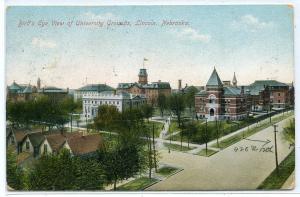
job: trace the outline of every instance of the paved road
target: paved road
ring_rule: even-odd
[[[182,167],[184,170],[175,175],[148,188],[147,190],[230,190],[255,190],[259,185],[275,168],[275,157],[274,153],[267,153],[251,151],[245,152],[235,152],[233,147],[244,147],[254,145],[261,149],[263,143],[246,140],[243,140],[235,144],[208,158],[186,153],[173,151],[169,154],[167,150],[160,150],[160,162]],[[279,163],[292,151],[289,147],[289,145],[282,137],[282,131],[284,126],[292,117],[278,123],[278,155]],[[273,147],[272,151],[274,151],[274,136],[273,127],[269,127],[248,138],[248,139],[259,140],[271,140],[271,142],[264,147]]]

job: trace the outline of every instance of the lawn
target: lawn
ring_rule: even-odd
[[[205,131],[205,124],[203,120],[198,120],[200,121],[195,121],[197,125],[198,129],[198,130],[195,134],[191,136],[190,141],[192,143],[201,144],[205,143],[204,135]],[[219,121],[220,126],[219,127],[219,138],[230,133],[235,131],[239,129],[238,125],[227,121]],[[210,141],[216,139],[217,134],[216,123],[215,121],[211,121],[207,123],[208,128],[207,129],[208,137],[208,141]],[[178,134],[171,136],[171,140],[177,141],[181,141],[181,133],[178,133]],[[177,127],[177,122],[172,123],[171,121],[171,125],[170,130],[179,131],[181,130]],[[185,135],[182,136],[182,141],[184,142],[188,142],[188,137]]]
[[[285,116],[280,116],[272,119],[271,123],[267,121],[263,121],[265,122],[259,124],[257,127],[246,130],[245,131],[232,136],[219,142],[219,147],[217,145],[217,143],[213,144],[212,147],[218,148],[225,148],[232,145],[236,143],[244,138],[246,138],[268,127],[279,122],[285,118],[286,118],[292,115],[294,113],[289,113],[288,115],[287,112]]]
[[[125,184],[118,187],[117,190],[126,191],[140,191],[145,189],[155,183],[159,181],[159,180],[153,178],[149,179],[148,177],[142,177],[138,178]]]
[[[195,147],[191,147],[190,145],[189,149],[187,146],[182,146],[182,150],[181,147],[181,146],[177,144],[164,143],[165,148],[166,147],[171,149],[170,150],[180,151],[184,151],[183,152],[195,149]]]
[[[157,173],[164,176],[168,176],[179,170],[180,169],[173,167],[169,166],[165,166],[160,168],[159,168]]]
[[[257,189],[262,189],[266,190],[275,189],[280,189],[285,182],[289,177],[291,175],[295,168],[295,150],[293,150],[279,165],[279,173],[278,175],[276,169],[263,181]]]
[[[197,155],[202,156],[209,157],[213,155],[219,151],[217,151],[211,149],[207,149],[207,156],[206,153],[206,149],[202,149],[201,151],[197,153]]]

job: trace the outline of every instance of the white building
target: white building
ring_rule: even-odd
[[[108,91],[114,91],[114,88],[111,87],[105,84],[89,84],[75,90],[74,93],[74,100],[77,101],[77,100],[82,98],[83,95],[93,95],[97,94],[101,92]]]
[[[90,119],[94,118],[97,116],[98,108],[99,106],[104,105],[112,105],[116,106],[121,113],[124,109],[132,107],[137,107],[141,105],[146,103],[146,99],[144,95],[140,95],[132,94],[125,92],[116,93],[112,92],[108,91],[110,92],[105,92],[90,94],[84,94],[82,97],[83,107],[83,111],[82,118],[88,117],[86,118]]]

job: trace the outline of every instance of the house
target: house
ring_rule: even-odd
[[[17,149],[18,158],[18,162],[23,165],[23,161],[29,158],[37,158],[44,154],[58,154],[63,148],[70,150],[71,155],[80,156],[90,156],[94,154],[97,150],[103,146],[103,140],[101,134],[93,134],[85,135],[81,132],[67,132],[57,131],[45,132],[41,132],[41,130],[31,130],[11,129],[7,128],[7,147],[12,146]]]
[[[32,131],[27,130],[15,129],[8,127],[6,129],[7,136],[6,134],[7,147],[9,146],[13,146],[15,149],[17,153],[23,152],[22,151],[22,143],[25,138],[27,135],[27,134],[31,132]]]
[[[99,134],[83,135],[83,133],[75,132],[73,133],[62,133],[54,134],[46,136],[42,143],[41,142],[40,151],[40,155],[45,154],[55,154],[59,153],[60,150],[65,149],[69,150],[72,155],[77,156],[88,156],[93,154],[102,147],[103,143],[101,135]]]
[[[40,147],[45,138],[44,134],[41,132],[38,132],[34,133],[28,133],[22,142],[22,145],[21,152],[26,152],[31,153],[34,157],[38,157],[40,154]]]
[[[103,92],[99,93],[83,95],[82,97],[83,109],[82,119],[83,118],[91,119],[96,117],[97,115],[99,106],[104,105],[112,105],[114,106],[121,112],[126,109],[134,107],[138,107],[146,103],[146,99],[144,95],[140,95],[132,94],[125,92],[116,93],[112,92]]]

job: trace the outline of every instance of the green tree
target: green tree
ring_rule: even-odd
[[[194,137],[194,135],[198,132],[198,128],[196,122],[190,121],[185,124],[183,124],[183,126],[182,135],[187,137],[188,143],[188,147],[189,149],[189,145],[192,137]]]
[[[107,143],[104,148],[100,150],[98,156],[98,160],[104,170],[106,177],[107,183],[113,183],[115,191],[117,182],[122,180],[127,179],[139,173],[144,167],[144,162],[143,155],[140,150],[138,146],[131,144],[132,143],[125,145],[120,143],[110,144]]]
[[[162,118],[164,115],[164,111],[167,107],[167,99],[165,95],[166,94],[159,94],[158,97],[157,104],[160,111]]]
[[[121,115],[116,106],[108,105],[101,105],[100,107],[99,105],[97,117],[94,118],[94,124],[96,129],[99,130],[115,131],[118,126],[118,120],[120,120],[121,116]]]
[[[195,87],[193,86],[189,86],[191,87],[188,87],[186,92],[184,96],[185,97],[185,101],[186,105],[189,109],[191,114],[192,114],[192,110],[195,106],[195,95],[198,91],[199,90]]]
[[[6,161],[7,179],[7,185],[16,190],[24,190],[25,186],[25,174],[21,167],[20,168],[17,164],[17,157],[16,152],[15,152],[13,147],[8,147],[6,155]]]
[[[283,131],[284,137],[287,141],[294,144],[295,142],[295,118],[293,118],[293,119],[289,121],[287,125],[284,129]]]
[[[36,162],[34,166],[29,173],[28,179],[29,185],[29,190],[53,190],[57,191],[68,190],[86,190],[101,189],[103,185],[104,179],[104,173],[100,165],[95,161],[89,160],[85,160],[79,157],[72,157],[69,151],[64,149],[57,155],[44,155]]]
[[[177,116],[177,119],[178,127],[181,127],[181,117],[183,112],[185,108],[184,96],[182,94],[178,93],[173,93],[168,100],[169,104],[168,105],[169,109]]]
[[[149,124],[149,120],[153,115],[154,109],[152,105],[146,104],[145,104],[141,106],[141,110],[143,117],[147,119],[148,121]]]

